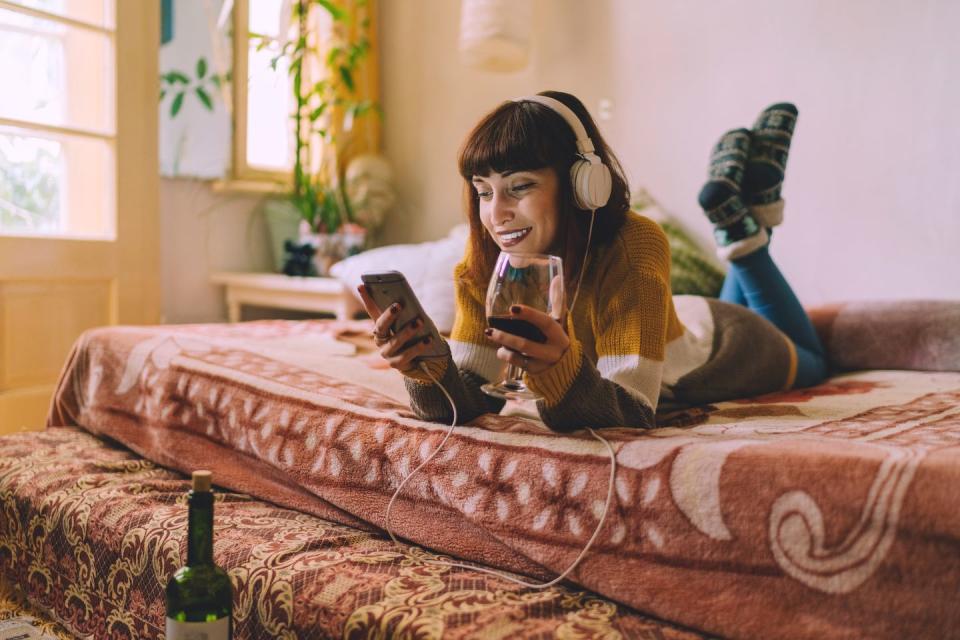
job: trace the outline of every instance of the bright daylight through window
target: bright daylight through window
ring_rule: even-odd
[[[115,237],[115,37],[113,0],[0,0],[0,84],[3,88],[3,98],[0,102],[0,234],[108,239]]]
[[[247,162],[252,168],[286,171],[292,167],[292,142],[290,138],[291,120],[291,95],[287,59],[283,57],[277,58],[280,37],[286,34],[289,28],[289,16],[282,15],[282,0],[250,0],[249,32],[260,36],[260,43],[257,38],[250,38],[248,49],[247,140]]]
[[[235,12],[234,31],[236,73],[234,91],[236,130],[234,157],[234,177],[244,180],[266,179],[273,181],[283,181],[288,179],[293,166],[293,105],[292,88],[287,57],[280,54],[291,31],[291,2],[283,0],[234,0],[233,7]]]

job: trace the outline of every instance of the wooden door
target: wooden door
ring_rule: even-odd
[[[85,329],[103,325],[159,322],[158,166],[157,133],[159,6],[158,1],[88,0],[52,4],[0,0],[0,51],[0,90],[5,95],[0,101],[0,434],[42,428],[58,375],[73,342]]]

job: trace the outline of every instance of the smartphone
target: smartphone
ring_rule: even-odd
[[[401,330],[418,317],[423,321],[424,325],[415,337],[403,346],[404,350],[429,335],[432,339],[425,352],[417,358],[431,358],[446,357],[449,353],[446,345],[432,321],[423,310],[421,305],[403,274],[396,270],[362,274],[361,278],[368,293],[380,309],[384,311],[395,302],[402,306],[399,314],[390,329],[395,333]]]

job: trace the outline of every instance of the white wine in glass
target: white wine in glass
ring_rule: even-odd
[[[564,297],[562,259],[554,255],[501,252],[499,256],[489,283],[486,299],[487,322],[490,327],[513,334],[534,342],[546,342],[546,337],[537,326],[525,320],[516,318],[510,311],[511,305],[524,305],[544,312],[559,321],[564,307]],[[489,395],[503,399],[524,400],[537,400],[542,398],[524,384],[522,368],[509,363],[504,380],[483,385],[482,390]]]

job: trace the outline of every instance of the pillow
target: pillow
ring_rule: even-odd
[[[714,260],[712,250],[706,250],[690,236],[676,218],[663,210],[646,190],[640,189],[634,196],[633,210],[659,223],[667,236],[671,252],[671,290],[676,295],[684,294],[717,297],[721,289],[725,275],[723,271]]]
[[[890,369],[933,371],[960,371],[960,300],[896,300],[892,301],[858,301],[815,307],[808,312],[826,350],[828,359],[835,370]]]
[[[469,225],[464,224],[454,227],[445,239],[415,244],[398,244],[372,249],[347,258],[333,265],[329,273],[341,282],[360,299],[356,288],[361,282],[361,274],[374,271],[396,270],[403,273],[424,309],[441,333],[449,334],[452,328],[456,310],[453,275],[455,266],[463,258],[469,234]]]

